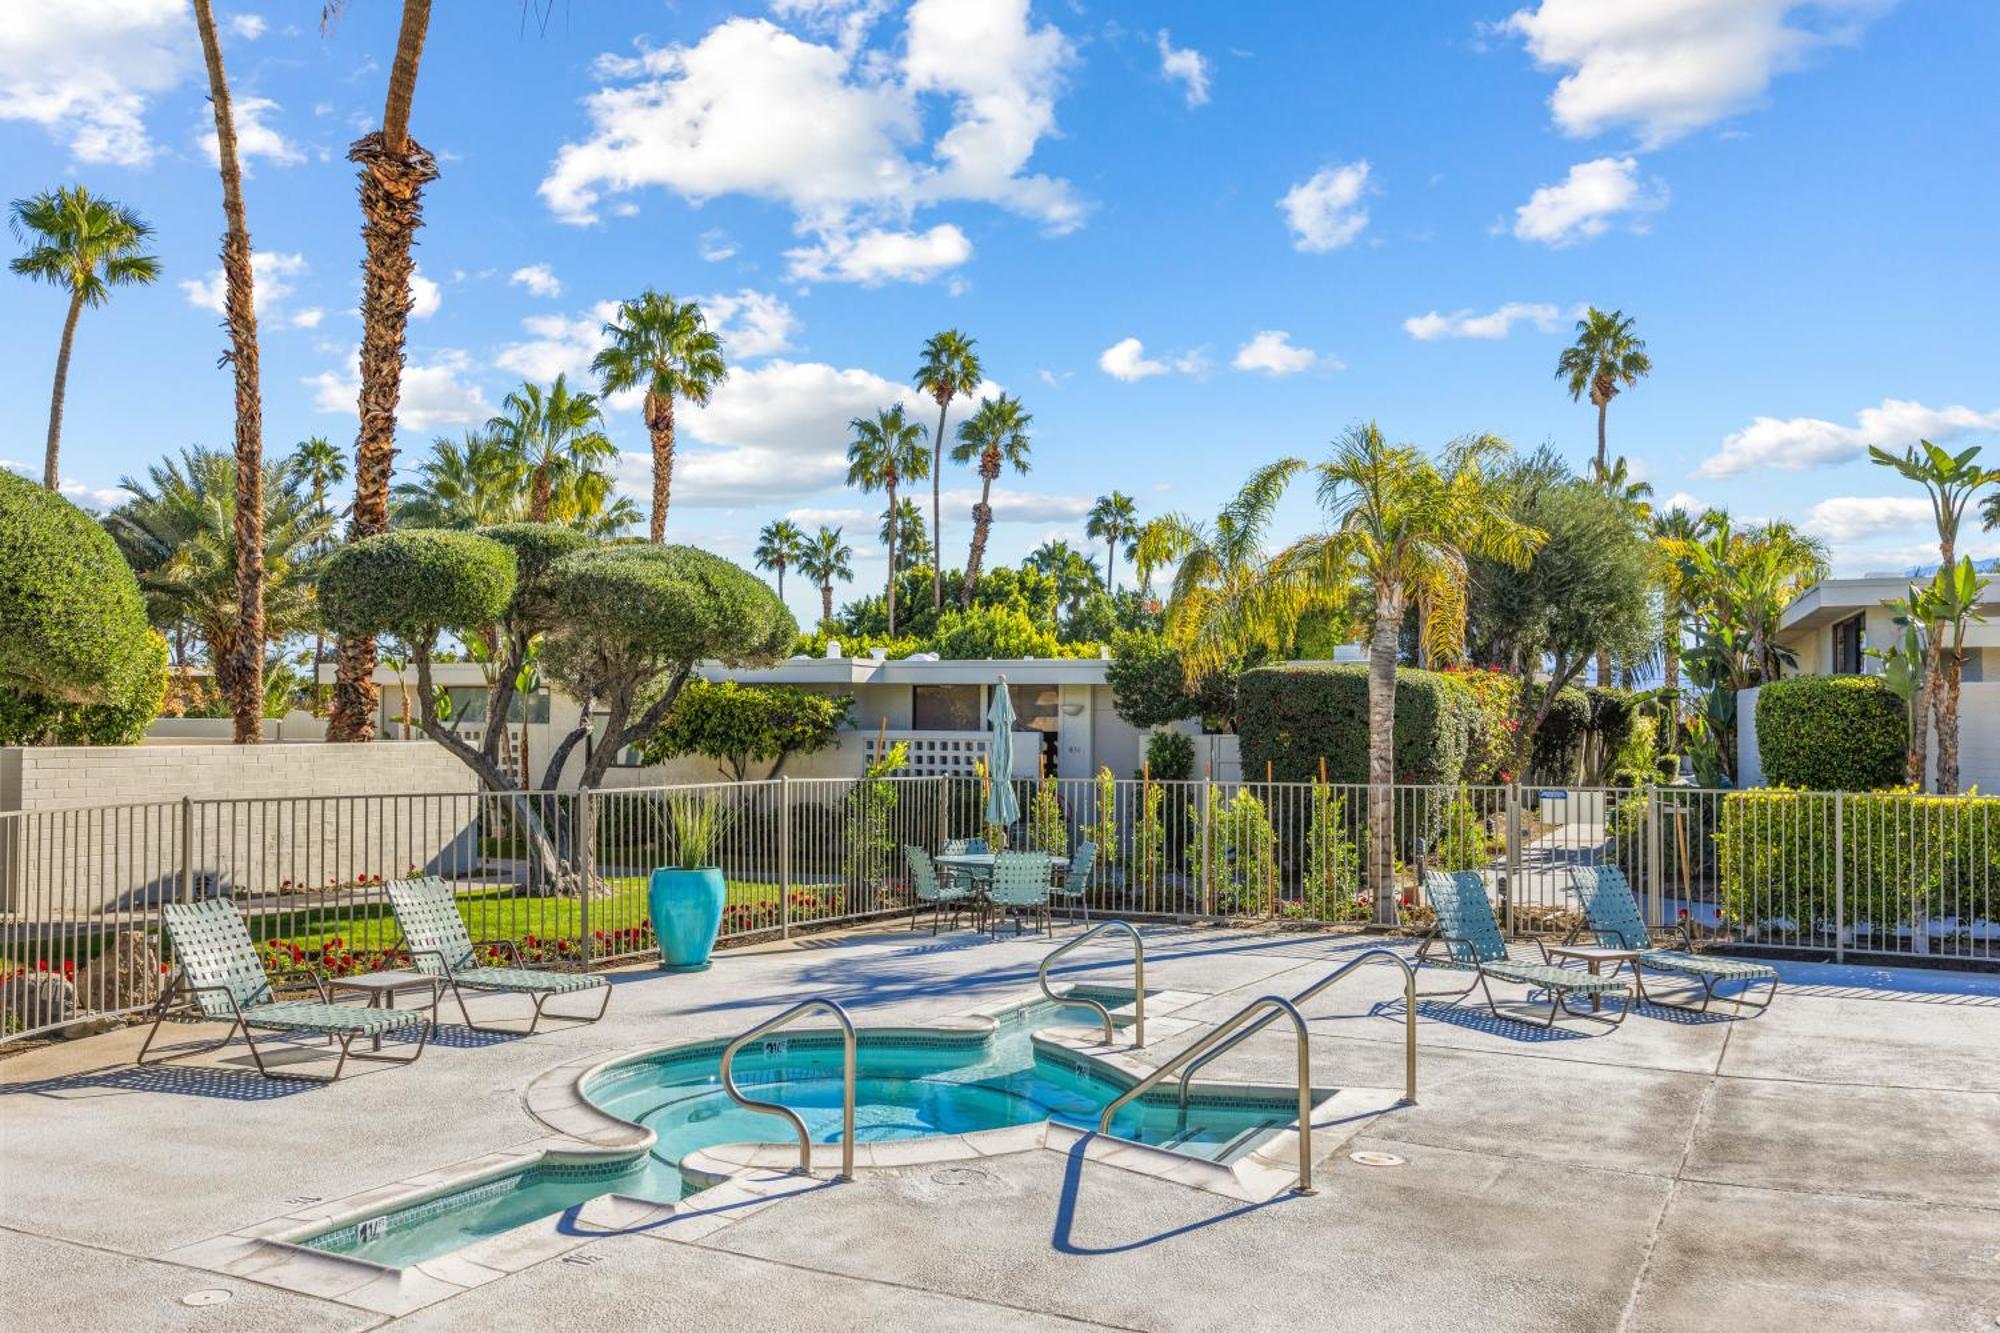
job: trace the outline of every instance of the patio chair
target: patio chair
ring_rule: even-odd
[[[1621,1023],[1631,1007],[1630,990],[1623,981],[1590,975],[1542,962],[1516,961],[1509,956],[1479,871],[1442,872],[1430,871],[1423,875],[1424,891],[1437,916],[1436,931],[1420,943],[1416,963],[1474,973],[1472,982],[1461,991],[1421,993],[1429,997],[1456,1000],[1480,988],[1495,1018],[1512,1017],[1501,1013],[1491,994],[1490,979],[1519,983],[1550,994],[1550,1012],[1539,1026],[1552,1027],[1559,1013],[1613,1025]],[[1617,1018],[1608,1018],[1598,1011],[1572,1009],[1568,997],[1581,994],[1597,1001],[1614,994],[1621,1001]],[[1432,953],[1432,946],[1442,943],[1445,954]]]
[[[1020,919],[1022,915],[1037,916],[1042,920],[1044,932],[1048,933],[1050,890],[1050,860],[1045,854],[1003,851],[997,853],[988,898],[993,910],[992,929],[997,936],[999,916],[1010,911],[1015,915],[1017,934],[1021,933]]]
[[[1752,961],[1695,954],[1690,924],[1684,919],[1671,935],[1680,941],[1682,948],[1656,948],[1655,933],[1645,923],[1625,875],[1617,865],[1572,865],[1568,873],[1588,920],[1588,929],[1603,947],[1638,951],[1638,963],[1632,970],[1638,1000],[1704,1013],[1716,997],[1716,984],[1729,980],[1745,983],[1741,994],[1724,997],[1739,1008],[1761,1013],[1775,997],[1778,975],[1774,967]],[[1663,1001],[1646,991],[1643,973],[1648,970],[1699,981],[1704,993],[1700,1005]],[[1769,986],[1764,1001],[1752,1003],[1741,997],[1761,981]],[[1584,928],[1578,927],[1571,935],[1572,941]]]
[[[985,838],[977,836],[947,839],[940,852],[943,856],[984,855],[990,850]],[[936,867],[940,878],[946,885],[959,884],[969,892],[977,889],[977,877],[960,868],[946,867]]]
[[[1059,864],[1051,868],[1060,876],[1050,884],[1050,897],[1062,900],[1074,910],[1080,912],[1083,923],[1089,922],[1086,893],[1097,850],[1095,843],[1085,840],[1077,846],[1066,868]]]
[[[164,1055],[154,1062],[220,1049],[240,1034],[260,1074],[268,1078],[330,1083],[339,1078],[348,1057],[409,1064],[422,1054],[433,1024],[420,1009],[402,1010],[334,1004],[322,979],[307,970],[268,973],[240,913],[225,899],[214,899],[200,903],[166,905],[161,911],[177,967],[159,999],[155,1021],[135,1061],[142,1066],[162,1024],[169,1019],[226,1021],[232,1029],[219,1041],[197,1049]],[[341,1054],[331,1075],[299,1073],[267,1066],[251,1031],[314,1033],[326,1037],[329,1047],[338,1043]],[[418,1031],[416,1050],[408,1056],[379,1055],[380,1036],[412,1028]],[[277,1000],[272,983],[302,976],[311,980],[319,1000]],[[374,1052],[353,1052],[350,1047],[357,1037],[370,1037]]]
[[[938,934],[944,909],[950,906],[954,926],[965,904],[976,904],[975,894],[966,880],[957,877],[941,878],[931,857],[923,848],[906,844],[904,850],[915,898],[912,910],[912,930],[916,928],[922,907],[929,903],[933,912],[933,935]]]
[[[552,1018],[587,1024],[602,1018],[612,993],[605,977],[587,973],[531,969],[523,965],[516,942],[509,940],[473,942],[457,909],[455,892],[445,882],[435,876],[389,882],[385,887],[414,968],[440,980],[439,1000],[448,988],[459,1005],[465,1025],[475,1031],[519,1035],[533,1035],[544,1016],[544,1007],[554,996],[596,989],[605,992],[598,1011],[592,1015],[548,1014]],[[471,1020],[463,991],[523,994],[532,998],[533,1016],[526,1030],[478,1025]],[[479,962],[480,950],[505,949],[512,964],[497,966]]]

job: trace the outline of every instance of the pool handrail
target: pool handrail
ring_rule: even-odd
[[[1298,1134],[1298,1175],[1292,1190],[1296,1195],[1316,1194],[1312,1184],[1311,1114],[1314,1094],[1311,1082],[1309,1032],[1304,1018],[1293,1001],[1270,994],[1250,1003],[1222,1023],[1213,1032],[1143,1078],[1106,1106],[1100,1117],[1098,1133],[1108,1135],[1115,1113],[1128,1103],[1138,1099],[1186,1063],[1198,1059],[1255,1015],[1284,1013],[1295,1027]]]
[[[800,1149],[799,1174],[811,1174],[811,1139],[803,1118],[782,1104],[749,1098],[736,1086],[733,1076],[733,1058],[743,1046],[787,1025],[810,1012],[830,1013],[841,1028],[843,1043],[843,1117],[842,1168],[838,1180],[847,1181],[853,1178],[856,1137],[857,1032],[851,1019],[842,1006],[831,1000],[817,999],[802,1002],[736,1036],[724,1048],[720,1062],[720,1077],[725,1093],[743,1109],[779,1116],[788,1121],[798,1138]]]
[[[1299,1007],[1364,964],[1376,961],[1392,963],[1404,972],[1405,1026],[1406,1104],[1415,1105],[1417,1101],[1416,983],[1414,970],[1406,959],[1392,949],[1378,947],[1365,950],[1290,998]],[[1197,1069],[1263,1029],[1277,1016],[1273,1013],[1239,1031],[1228,1041],[1215,1046],[1200,1058],[1185,1062],[1179,1086],[1179,1099],[1182,1106],[1186,1106],[1190,1082]]]
[[[1115,1041],[1115,1027],[1109,1008],[1097,1000],[1075,995],[1058,995],[1049,984],[1049,969],[1056,960],[1105,930],[1120,929],[1131,936],[1134,953],[1134,1050],[1145,1046],[1145,971],[1143,939],[1135,926],[1123,920],[1111,919],[1101,922],[1059,946],[1043,959],[1038,969],[1038,980],[1041,991],[1050,999],[1063,1003],[1084,1005],[1097,1010],[1103,1024],[1105,1045]]]

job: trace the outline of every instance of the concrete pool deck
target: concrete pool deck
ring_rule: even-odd
[[[961,1162],[868,1167],[852,1182],[729,1195],[696,1216],[586,1207],[553,1250],[537,1235],[484,1242],[477,1285],[454,1282],[450,1260],[403,1293],[414,1312],[392,1320],[347,1272],[308,1290],[225,1273],[213,1238],[479,1156],[520,1150],[549,1133],[527,1113],[526,1090],[550,1069],[636,1048],[732,1034],[806,996],[840,1000],[860,1024],[921,1023],[1030,990],[1049,941],[886,931],[723,953],[707,974],[620,973],[603,1023],[494,1038],[447,1023],[415,1067],[361,1066],[330,1088],[260,1079],[239,1046],[174,1065],[133,1067],[143,1028],[59,1044],[0,1061],[0,1328],[485,1329],[505,1325],[686,1329],[1019,1328],[1263,1329],[1988,1330],[2000,1319],[2000,976],[1781,964],[1785,983],[1771,1011],[1751,1020],[1642,1008],[1615,1032],[1570,1019],[1548,1033],[1434,1000],[1419,1004],[1419,1103],[1370,1120],[1354,1138],[1315,1132],[1317,1196],[1247,1203],[1088,1160],[1087,1144],[1063,1143]],[[1149,986],[1206,993],[1138,1058],[1162,1062],[1254,997],[1295,992],[1376,939],[1162,927],[1146,930]],[[1402,1026],[1399,974],[1366,967],[1309,1004],[1316,1085],[1400,1087]],[[1276,1083],[1291,1076],[1291,1036],[1274,1026],[1203,1073]],[[1128,981],[1130,949],[1105,938],[1070,956],[1063,978],[1113,985]],[[526,1007],[499,996],[474,1002],[483,1022]],[[1357,1150],[1395,1154],[1403,1166],[1358,1165]],[[190,1308],[182,1297],[220,1289],[226,1302]]]

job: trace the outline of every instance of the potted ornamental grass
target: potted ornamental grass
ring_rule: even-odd
[[[672,864],[653,870],[649,887],[649,911],[661,953],[661,968],[666,971],[699,971],[707,968],[723,915],[726,889],[723,871],[715,862],[718,845],[728,823],[728,813],[720,802],[705,796],[681,795],[667,801],[666,818],[673,844]]]

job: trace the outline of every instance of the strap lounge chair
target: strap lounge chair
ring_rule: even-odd
[[[514,940],[473,942],[457,909],[455,892],[440,878],[426,877],[388,882],[386,889],[414,969],[440,979],[440,994],[448,988],[458,1003],[466,1026],[476,1031],[520,1035],[533,1035],[544,1015],[544,1007],[553,996],[596,989],[604,992],[598,1011],[591,1015],[548,1014],[552,1018],[581,1023],[595,1023],[607,1009],[612,990],[604,977],[588,973],[531,969],[523,965]],[[531,996],[534,1014],[526,1030],[477,1025],[471,1019],[464,997],[465,990]],[[498,947],[507,951],[512,965],[498,966],[480,963],[479,951]]]
[[[1624,982],[1539,962],[1519,961],[1510,958],[1479,871],[1442,872],[1430,871],[1423,876],[1424,891],[1436,913],[1437,929],[1418,947],[1417,963],[1474,973],[1472,982],[1458,992],[1423,992],[1432,998],[1458,999],[1479,987],[1496,1019],[1513,1017],[1502,1013],[1492,997],[1489,981],[1495,979],[1525,985],[1550,995],[1550,1010],[1541,1027],[1552,1027],[1559,1013],[1617,1026],[1630,1010],[1630,989]],[[1571,995],[1583,995],[1597,1002],[1614,995],[1621,1001],[1616,1018],[1609,1018],[1594,1009],[1580,1010],[1570,1006]],[[1442,955],[1432,950],[1439,943],[1445,947]]]
[[[1588,929],[1603,947],[1637,951],[1638,957],[1633,973],[1639,1001],[1705,1013],[1716,997],[1716,985],[1726,981],[1745,983],[1739,993],[1722,997],[1736,1005],[1739,1012],[1746,1008],[1761,1014],[1776,995],[1778,975],[1774,967],[1753,961],[1695,954],[1690,927],[1685,920],[1674,934],[1682,948],[1656,948],[1655,932],[1646,926],[1626,877],[1618,866],[1608,865],[1570,866],[1570,879],[1588,919]],[[1700,982],[1703,993],[1700,1005],[1664,1001],[1647,992],[1643,973],[1648,970]],[[1769,987],[1762,1002],[1749,1002],[1743,998],[1760,981]]]
[[[927,903],[933,910],[933,935],[938,934],[945,908],[950,908],[954,925],[965,905],[976,904],[976,897],[967,881],[958,877],[941,878],[931,857],[923,848],[906,844],[904,850],[915,898],[912,910],[912,930],[916,928],[921,910]]]
[[[1048,934],[1050,887],[1050,858],[1042,853],[1000,851],[996,856],[993,877],[988,889],[988,897],[993,909],[992,930],[997,934],[999,916],[1010,910],[1015,914],[1017,934],[1021,932],[1020,918],[1023,914],[1039,917]]]
[[[1097,851],[1095,843],[1086,840],[1079,844],[1066,868],[1055,867],[1061,878],[1050,883],[1050,893],[1052,898],[1061,900],[1075,911],[1080,911],[1083,923],[1089,922],[1086,894]]]
[[[232,1030],[219,1041],[195,1050],[159,1056],[154,1062],[220,1049],[240,1034],[260,1073],[268,1078],[328,1083],[338,1079],[349,1057],[403,1064],[414,1062],[424,1051],[433,1022],[421,1011],[334,1004],[323,981],[311,972],[275,973],[278,981],[302,976],[311,979],[318,1001],[276,1000],[272,982],[242,917],[227,900],[213,899],[202,903],[166,905],[161,911],[178,967],[161,995],[154,1024],[137,1056],[137,1064],[147,1065],[147,1052],[165,1020],[230,1022]],[[267,1066],[251,1031],[318,1034],[339,1047],[340,1055],[331,1075],[301,1073]],[[406,1056],[379,1055],[381,1035],[416,1029],[416,1051]],[[358,1037],[371,1038],[372,1052],[350,1050]]]

